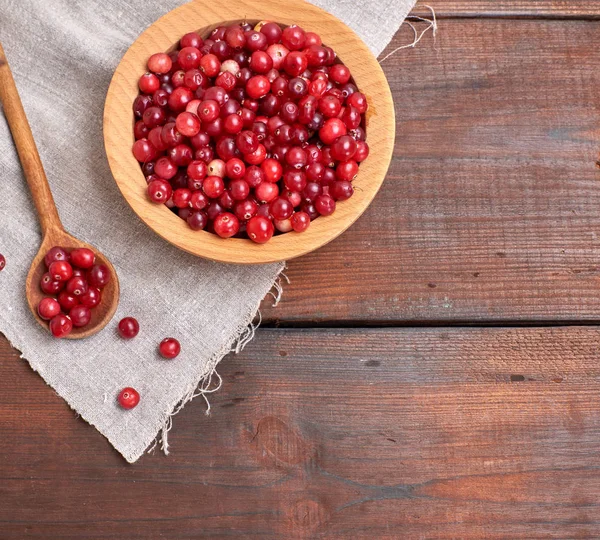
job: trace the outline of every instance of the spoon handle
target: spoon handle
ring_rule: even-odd
[[[0,98],[18,153],[37,211],[43,235],[52,229],[63,228],[56,207],[31,130],[3,49],[0,42]]]

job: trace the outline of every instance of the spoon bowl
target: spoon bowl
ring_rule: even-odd
[[[65,337],[69,339],[78,339],[90,336],[100,331],[113,317],[119,301],[119,284],[116,272],[109,260],[94,247],[76,238],[65,231],[58,214],[46,176],[13,78],[2,46],[0,43],[0,98],[18,153],[29,188],[38,214],[43,236],[43,240],[39,250],[32,263],[26,281],[26,296],[29,307],[35,319],[48,331],[48,322],[40,318],[37,311],[38,304],[45,296],[40,287],[41,276],[47,271],[44,260],[46,253],[53,247],[58,246],[69,250],[84,247],[92,250],[96,256],[96,262],[106,265],[110,272],[110,280],[102,291],[102,299],[98,306],[92,309],[90,323],[83,328],[75,328]]]
[[[116,272],[109,260],[94,247],[72,236],[63,229],[53,229],[50,233],[45,235],[39,250],[32,262],[26,281],[26,292],[28,305],[36,320],[48,330],[48,322],[40,318],[37,309],[39,302],[46,296],[40,288],[40,282],[43,275],[47,270],[44,260],[46,253],[53,247],[58,246],[68,250],[79,248],[88,248],[96,253],[96,263],[107,266],[111,275],[110,280],[101,292],[102,296],[100,304],[91,310],[91,319],[89,324],[80,328],[74,327],[70,334],[64,337],[68,339],[78,339],[88,337],[102,330],[112,318],[118,305],[120,290]]]

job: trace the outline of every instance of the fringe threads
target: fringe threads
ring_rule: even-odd
[[[161,449],[165,455],[169,455],[169,451],[168,434],[173,425],[173,416],[177,415],[185,406],[188,403],[198,396],[202,396],[206,402],[207,408],[204,414],[209,415],[211,410],[211,406],[207,395],[216,392],[221,388],[223,381],[216,368],[222,357],[212,361],[207,374],[201,380],[197,387],[186,394],[172,412],[168,414],[167,418],[157,437],[152,445],[147,451],[147,453],[153,453],[160,441]],[[255,336],[256,331],[259,327],[262,321],[262,314],[258,309],[255,319],[259,319],[250,322],[233,344],[228,352],[238,354]],[[280,301],[283,293],[283,289],[281,281],[282,277],[289,285],[290,281],[286,274],[282,271],[277,278],[273,285],[272,289],[269,293],[274,299],[273,307],[276,307]],[[215,386],[211,388],[213,384],[213,377],[217,377],[217,382]]]
[[[423,37],[429,30],[433,31],[434,42],[436,37],[438,26],[435,11],[431,6],[425,5],[430,11],[433,19],[429,19],[418,16],[408,16],[406,19],[406,24],[413,30],[414,36],[413,42],[409,44],[400,46],[390,52],[379,61],[380,64],[398,52],[403,49],[416,47]],[[416,21],[429,23],[427,27],[419,33],[413,24],[408,21]]]

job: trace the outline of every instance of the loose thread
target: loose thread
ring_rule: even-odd
[[[400,46],[393,50],[380,60],[379,61],[380,64],[401,50],[408,48],[414,48],[421,40],[428,31],[432,29],[434,41],[437,33],[437,21],[434,9],[428,5],[424,6],[429,9],[432,15],[432,19],[429,19],[418,16],[408,16],[405,23],[413,29],[414,37],[413,42],[409,44]],[[414,25],[408,21],[419,21],[428,23],[428,26],[419,34]]]

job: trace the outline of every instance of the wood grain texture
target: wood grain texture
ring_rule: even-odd
[[[118,305],[119,297],[119,283],[115,268],[96,248],[72,236],[65,231],[59,216],[43,166],[4,51],[0,43],[0,101],[11,131],[38,216],[40,222],[43,238],[40,248],[33,260],[26,281],[26,290],[28,305],[37,322],[48,331],[48,323],[39,317],[37,307],[45,296],[39,285],[43,274],[47,271],[44,261],[45,254],[52,248],[58,246],[69,249],[82,248],[92,249],[96,254],[97,262],[106,265],[111,273],[111,279],[102,292],[102,302],[93,310],[89,324],[82,328],[74,328],[66,339],[80,339],[93,335],[102,329],[112,318]]]
[[[560,18],[600,19],[600,3],[596,0],[428,0],[426,3],[419,2],[411,14],[423,16],[429,16],[430,12],[423,4],[428,4],[434,8],[438,17],[499,17]]]
[[[158,453],[144,457],[134,466],[128,466],[94,429],[83,422],[4,344],[0,348],[0,480],[0,536],[4,538],[221,538],[235,536],[251,538],[598,538],[600,534],[600,465],[597,449],[600,432],[600,370],[597,359],[600,328],[574,328],[518,329],[262,330],[242,355],[228,357],[222,364],[223,388],[211,397],[213,412],[206,418],[203,400],[196,400],[177,416],[170,438],[172,454],[167,458]]]
[[[429,34],[415,50],[401,51],[384,62],[397,108],[397,134],[393,160],[385,184],[367,212],[350,230],[327,247],[288,264],[291,283],[285,287],[282,303],[275,310],[265,305],[264,314],[268,322],[336,324],[442,322],[598,320],[600,311],[599,281],[600,173],[595,165],[600,147],[600,68],[600,23],[577,21],[487,20],[444,20],[435,43]],[[389,52],[409,37],[405,27],[388,47]]]
[[[341,234],[357,220],[374,198],[384,180],[391,158],[395,131],[394,104],[385,76],[377,61],[364,43],[350,28],[328,13],[301,0],[232,0],[225,3],[209,4],[199,1],[188,3],[167,14],[140,35],[124,56],[115,73],[108,92],[104,115],[105,146],[112,173],[122,193],[136,214],[152,229],[163,238],[190,253],[214,260],[235,263],[264,263],[292,259],[321,247]],[[338,205],[333,215],[314,221],[306,232],[275,236],[265,245],[258,245],[248,239],[233,238],[225,240],[205,231],[193,231],[165,206],[151,203],[147,198],[146,182],[139,165],[131,153],[133,141],[133,121],[132,104],[138,93],[138,78],[145,72],[147,59],[155,52],[168,50],[187,32],[197,30],[203,35],[224,21],[246,20],[256,22],[267,19],[286,25],[297,24],[309,31],[317,32],[326,44],[334,49],[340,58],[350,69],[358,88],[368,97],[369,109],[366,114],[367,141],[370,148],[370,155],[360,166],[360,171],[354,182],[356,193],[350,200]]]

